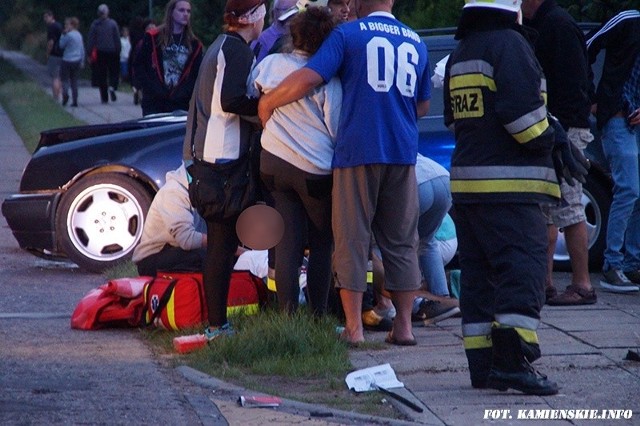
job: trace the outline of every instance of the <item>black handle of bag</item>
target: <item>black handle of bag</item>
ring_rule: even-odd
[[[146,321],[146,312],[148,312],[151,299],[149,295],[152,286],[155,282],[157,278],[154,278],[147,286],[145,292],[145,297],[146,301],[145,306],[141,320],[141,325],[145,327],[152,325],[156,319],[160,316],[162,311],[168,303],[172,295],[172,293],[179,279],[173,279],[169,284],[159,300],[158,306],[157,307],[149,321]]]

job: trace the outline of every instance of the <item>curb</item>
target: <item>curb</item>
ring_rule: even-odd
[[[338,422],[342,424],[359,424],[382,425],[399,426],[419,424],[434,424],[443,425],[441,421],[427,423],[417,418],[406,421],[361,414],[282,398],[282,404],[276,409],[287,414],[331,422]],[[213,390],[217,398],[235,401],[242,393],[249,393],[261,396],[269,396],[259,392],[251,391],[239,386],[218,379],[187,366],[179,366],[175,368],[177,372],[189,381],[199,386]],[[389,397],[390,402],[405,416],[405,409],[398,407],[398,403]]]

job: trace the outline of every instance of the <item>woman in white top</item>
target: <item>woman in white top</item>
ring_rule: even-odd
[[[307,284],[309,303],[315,315],[323,315],[327,310],[327,302],[331,279],[331,257],[333,243],[331,225],[331,202],[332,174],[331,165],[342,98],[341,84],[335,78],[299,100],[276,109],[264,129],[261,140],[262,148],[260,163],[261,176],[273,199],[275,209],[282,215],[285,223],[284,236],[275,249],[275,273],[278,301],[281,309],[291,312],[297,309],[299,292],[298,269],[302,263],[304,250],[308,243],[310,253],[307,274]],[[267,93],[274,88],[290,73],[304,66],[311,55],[315,53],[336,23],[326,7],[308,8],[291,19],[290,29],[293,52],[269,55],[257,65],[252,74],[252,81],[260,92]]]

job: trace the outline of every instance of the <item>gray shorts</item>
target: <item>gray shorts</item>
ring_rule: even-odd
[[[49,57],[47,63],[47,69],[48,73],[51,78],[60,78],[60,72],[62,61],[62,57],[50,56]]]
[[[560,186],[562,201],[562,205],[543,205],[542,210],[548,225],[554,225],[559,228],[567,227],[581,222],[586,219],[582,202],[582,184],[576,181],[575,186],[570,186],[563,179]],[[594,138],[589,129],[581,128],[569,128],[567,132],[568,140],[578,148],[583,151]]]
[[[420,289],[421,279],[417,256],[418,236],[417,232],[418,210],[417,185],[414,166],[374,164],[347,168],[334,169],[333,174],[332,210],[333,230],[335,244],[334,257],[334,264],[336,287],[361,292],[366,291],[366,276],[371,236],[374,236],[381,253],[385,272],[385,289],[389,291],[410,291]]]

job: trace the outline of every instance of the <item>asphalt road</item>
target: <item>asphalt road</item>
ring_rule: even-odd
[[[72,264],[46,261],[20,250],[3,217],[0,221],[0,259],[3,278],[0,282],[0,406],[0,424],[199,424],[198,413],[188,401],[191,396],[206,396],[204,389],[190,385],[173,370],[164,366],[154,358],[147,347],[137,336],[138,330],[111,330],[95,332],[78,331],[70,329],[70,316],[78,301],[91,289],[103,283],[102,276],[83,272]],[[0,143],[0,154],[4,158],[0,174],[0,200],[16,191],[20,174],[29,157],[21,142],[12,135],[12,125],[4,113],[0,111],[0,127],[3,131]],[[175,386],[183,381],[186,387]]]

